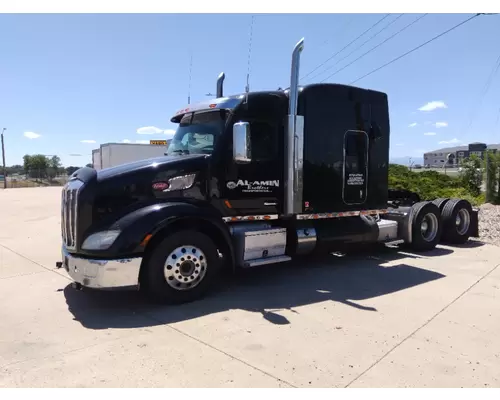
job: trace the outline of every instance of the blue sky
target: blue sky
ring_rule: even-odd
[[[23,154],[59,154],[65,165],[82,165],[91,161],[91,150],[106,142],[162,139],[176,126],[169,122],[172,113],[187,103],[190,53],[193,54],[191,93],[192,102],[207,99],[206,94],[215,92],[216,77],[222,71],[226,72],[225,93],[243,93],[246,82],[250,15],[130,15],[0,15],[0,127],[6,127],[6,165],[21,163]],[[480,95],[499,54],[500,19],[499,15],[479,17],[406,57],[360,81],[356,85],[386,92],[389,96],[391,119],[391,156],[421,156],[423,151],[450,146],[446,142],[500,142],[500,72],[484,97]],[[381,14],[325,14],[319,15],[258,15],[254,18],[250,84],[251,90],[274,89],[288,86],[291,50],[300,37],[305,37],[301,75],[305,75],[380,19]],[[467,18],[468,14],[431,14],[328,80],[332,82],[348,83]],[[420,15],[414,14],[393,14],[311,76],[336,63],[327,73],[319,75],[317,82],[387,38]],[[394,20],[390,26],[358,50],[353,50]],[[136,132],[157,132],[153,134],[140,134]]]

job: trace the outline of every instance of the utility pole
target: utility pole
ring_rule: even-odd
[[[2,156],[3,163],[3,167],[4,185],[4,189],[8,188],[7,187],[6,167],[5,157],[4,140],[4,131],[7,129],[5,128],[2,129],[1,138]]]

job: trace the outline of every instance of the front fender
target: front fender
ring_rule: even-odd
[[[111,247],[107,250],[93,251],[81,251],[88,256],[104,256],[107,258],[112,258],[136,255],[144,252],[144,248],[141,244],[148,233],[153,235],[160,230],[167,228],[169,224],[185,219],[198,219],[208,223],[220,232],[232,254],[232,243],[230,233],[219,212],[213,208],[208,206],[201,206],[188,203],[178,202],[166,202],[147,206],[131,212],[115,222],[106,229],[111,230],[118,230],[121,232]]]

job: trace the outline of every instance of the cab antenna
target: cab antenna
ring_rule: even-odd
[[[190,96],[191,88],[192,70],[192,64],[193,60],[192,53],[190,55],[190,60],[189,75],[188,92],[188,106],[190,103]]]
[[[252,42],[253,36],[254,15],[253,14],[251,18],[250,29],[249,45],[248,52],[247,75],[247,79],[245,91],[246,92],[245,97],[245,102],[248,103],[248,94],[250,89],[249,82],[250,77],[251,59]]]

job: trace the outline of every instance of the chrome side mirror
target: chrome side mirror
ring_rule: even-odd
[[[244,163],[251,163],[251,143],[250,124],[247,122],[238,122],[233,125],[233,160],[237,163],[243,164]]]

